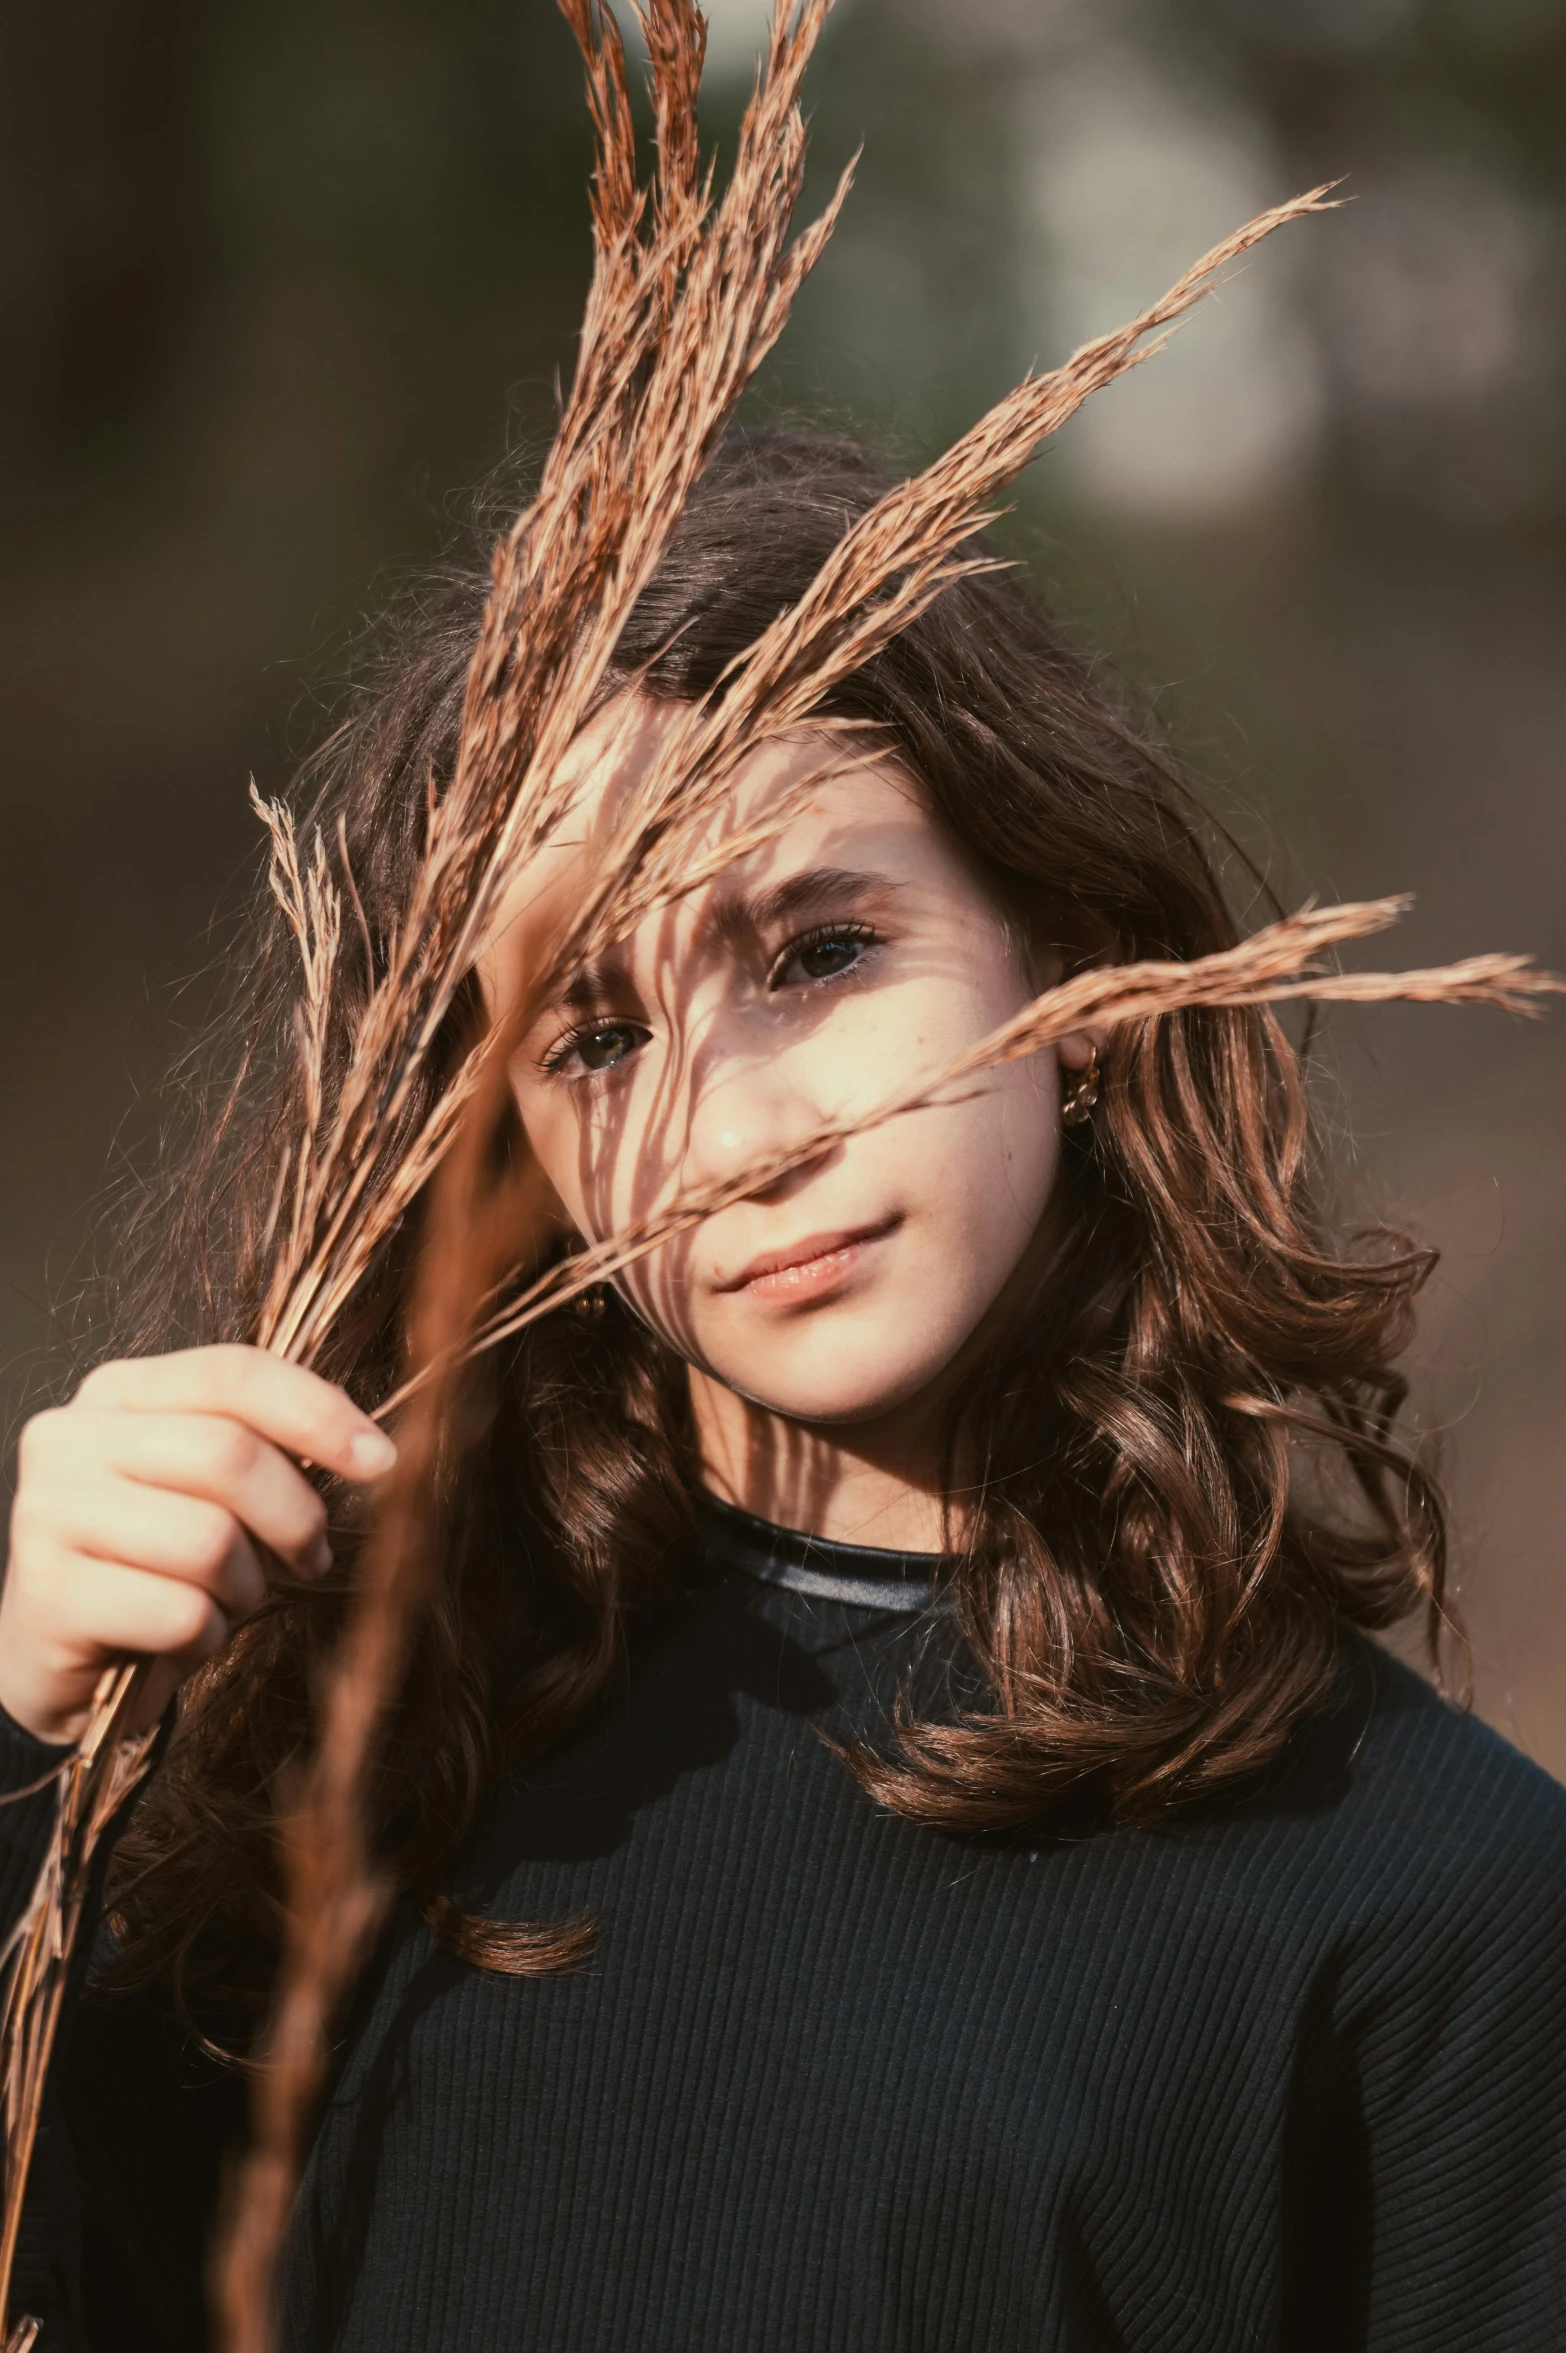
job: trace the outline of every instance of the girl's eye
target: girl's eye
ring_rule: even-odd
[[[856,967],[876,937],[865,925],[842,924],[818,928],[789,944],[775,964],[769,979],[770,988],[829,981]]]
[[[586,1026],[569,1034],[546,1058],[545,1066],[551,1073],[569,1073],[573,1066],[581,1073],[595,1074],[610,1070],[629,1058],[646,1039],[649,1033],[639,1025],[627,1022],[601,1022]]]

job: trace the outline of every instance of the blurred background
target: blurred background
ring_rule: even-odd
[[[815,197],[862,140],[858,188],[758,404],[856,422],[918,461],[1023,372],[1140,307],[1215,237],[1272,199],[1341,175],[1352,205],[1274,239],[1155,364],[1094,402],[1031,472],[1016,527],[1049,594],[1156,702],[1197,776],[1288,897],[1416,891],[1400,961],[1517,947],[1566,968],[1566,149],[1566,0],[840,0],[813,75]],[[0,37],[0,1372],[9,1424],[64,1376],[94,1201],[149,1144],[156,1073],[199,1015],[203,974],[258,863],[246,779],[278,790],[327,715],[357,617],[443,542],[466,491],[504,450],[546,435],[585,285],[587,144],[574,49],[546,0],[79,0],[5,11]],[[1384,1009],[1332,1020],[1326,1102],[1345,1130],[1345,1207],[1393,1215],[1442,1251],[1414,1370],[1419,1417],[1449,1461],[1482,1712],[1566,1776],[1566,1348],[1566,1011],[1536,1025],[1478,1012]],[[709,130],[731,141],[761,30],[762,0],[712,0]]]

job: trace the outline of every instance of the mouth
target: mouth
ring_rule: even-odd
[[[761,1303],[787,1304],[817,1299],[841,1286],[858,1269],[871,1246],[890,1235],[902,1222],[901,1212],[870,1225],[807,1236],[793,1244],[757,1256],[737,1274],[714,1286],[721,1292],[743,1296]]]

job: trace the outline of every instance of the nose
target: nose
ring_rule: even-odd
[[[793,1056],[785,1052],[754,1051],[744,1056],[726,1055],[693,1082],[682,1180],[688,1186],[720,1185],[758,1158],[793,1151],[806,1144],[824,1122],[822,1109]],[[756,1198],[780,1197],[834,1148],[827,1143],[807,1161],[757,1189]]]

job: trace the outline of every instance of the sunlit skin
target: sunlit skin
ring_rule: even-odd
[[[977,1041],[1059,974],[1054,959],[1029,952],[1002,919],[978,873],[895,762],[867,757],[823,780],[779,835],[643,925],[532,1022],[512,1063],[521,1120],[574,1233],[596,1241],[681,1189],[726,1176],[757,1155],[802,1140],[824,1122],[868,1110]],[[949,1099],[849,1137],[762,1193],[724,1209],[619,1278],[634,1307],[687,1358],[705,1479],[717,1493],[775,1520],[853,1542],[935,1549],[944,1537],[934,1430],[963,1358],[1039,1232],[1058,1165],[1061,1077],[1047,1052],[988,1074]],[[492,1000],[511,1002],[541,940],[601,851],[604,828],[665,720],[644,704],[631,741],[607,719],[578,745],[579,796],[557,843],[518,882],[487,971]],[[741,772],[725,822],[748,831],[831,749],[817,736],[755,755]],[[1080,1066],[1095,1041],[1086,1032],[1062,1041],[1060,1059]]]
[[[643,925],[615,956],[537,1013],[513,1060],[518,1107],[568,1232],[596,1240],[675,1192],[881,1101],[973,1043],[1056,975],[1012,936],[969,863],[894,762],[866,758],[822,781],[776,837]],[[856,1135],[667,1246],[622,1277],[626,1295],[687,1361],[704,1478],[715,1492],[782,1523],[845,1540],[925,1550],[944,1540],[935,1431],[962,1364],[1041,1234],[1058,1161],[1060,1073],[1049,1053],[984,1076],[954,1099]],[[0,1622],[0,1706],[43,1740],[78,1737],[104,1666],[131,1653],[155,1658],[146,1715],[265,1598],[265,1552],[305,1579],[329,1566],[324,1509],[300,1462],[363,1481],[384,1474],[394,1449],[343,1392],[302,1368],[232,1345],[108,1364],[24,1429]],[[497,1012],[513,1014],[539,946],[601,865],[604,832],[668,720],[654,705],[630,704],[594,723],[573,753],[574,800],[556,842],[517,879],[480,975]],[[724,822],[753,827],[824,757],[819,737],[754,756],[742,774]],[[1085,1033],[1061,1041],[1059,1059],[1080,1066],[1096,1040]]]

